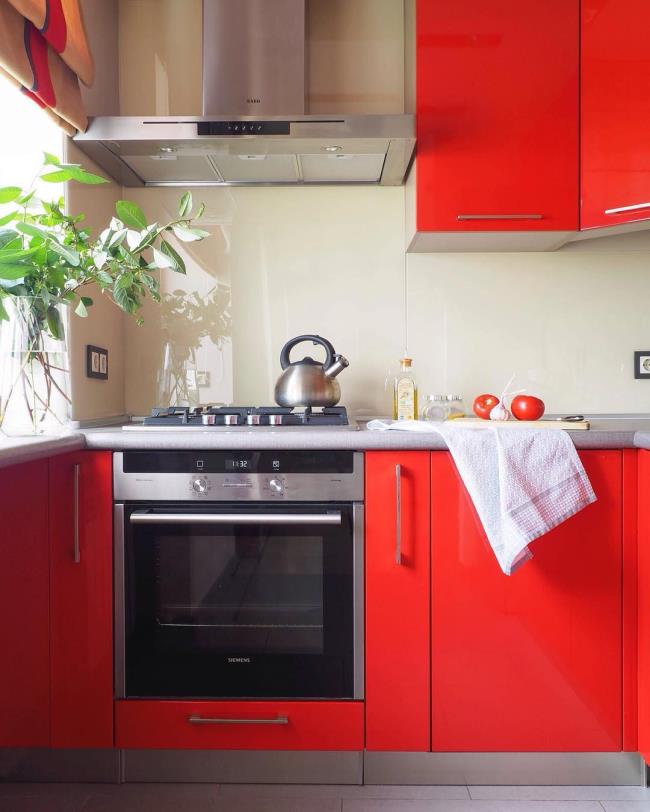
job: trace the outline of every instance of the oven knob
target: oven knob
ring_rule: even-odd
[[[270,490],[276,493],[282,493],[284,490],[284,484],[282,480],[276,479],[269,479],[269,486]]]
[[[201,494],[206,492],[208,488],[208,482],[203,478],[197,478],[193,480],[192,485],[194,491]]]

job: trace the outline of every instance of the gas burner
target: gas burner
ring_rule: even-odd
[[[165,426],[169,427],[198,426],[213,426],[224,427],[251,426],[281,427],[298,426],[308,427],[319,426],[348,426],[346,407],[332,407],[295,409],[284,407],[243,407],[206,405],[192,408],[176,406],[163,408],[157,407],[153,409],[150,416],[144,418],[144,426]]]

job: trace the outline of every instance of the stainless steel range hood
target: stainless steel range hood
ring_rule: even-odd
[[[415,147],[415,121],[412,115],[305,115],[305,0],[203,0],[203,116],[149,117],[98,117],[91,120],[88,130],[75,136],[76,145],[123,186],[356,184],[399,185],[405,180]]]

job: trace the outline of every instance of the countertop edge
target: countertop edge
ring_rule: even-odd
[[[9,437],[4,443],[0,442],[0,469],[20,464],[28,463],[62,454],[84,449],[86,445],[85,437],[81,432],[63,436]]]

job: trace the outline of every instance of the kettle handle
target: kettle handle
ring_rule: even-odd
[[[316,335],[300,335],[288,341],[281,350],[280,359],[281,366],[283,370],[292,365],[290,361],[290,353],[294,346],[305,341],[311,341],[315,344],[320,345],[326,350],[326,358],[322,365],[326,369],[331,365],[335,352],[333,346],[328,340]]]

